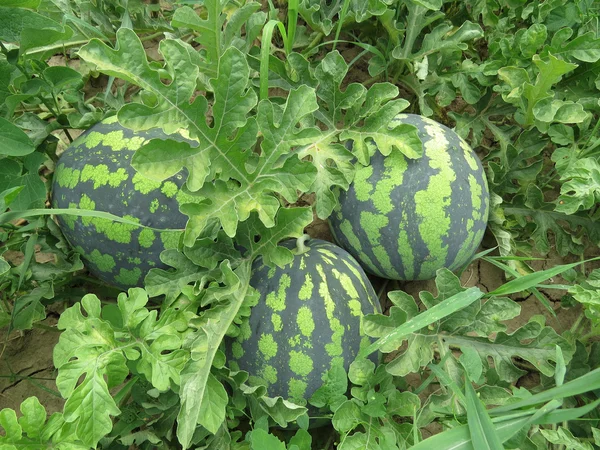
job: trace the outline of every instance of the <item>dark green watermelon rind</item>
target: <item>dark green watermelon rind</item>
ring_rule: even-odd
[[[77,208],[103,211],[133,220],[149,227],[168,230],[184,230],[188,217],[179,212],[179,205],[187,199],[181,188],[185,181],[184,173],[180,173],[160,183],[144,177],[130,166],[134,151],[153,138],[184,140],[182,135],[168,136],[158,129],[136,132],[121,126],[114,116],[95,125],[80,136],[60,157],[54,176],[52,194],[52,204],[54,208]],[[82,255],[90,272],[107,283],[122,288],[140,286],[146,273],[153,267],[163,267],[158,255],[165,249],[177,246],[181,231],[156,231],[99,218],[58,215],[57,220],[67,240]]]
[[[261,297],[257,305],[253,307],[250,319],[242,325],[240,336],[226,345],[228,360],[232,368],[244,370],[251,374],[257,382],[266,384],[268,395],[274,397],[278,395],[302,405],[323,384],[322,377],[332,366],[340,364],[347,370],[362,345],[370,343],[370,339],[363,335],[360,325],[362,315],[381,311],[378,299],[365,273],[359,265],[347,252],[331,243],[315,239],[309,241],[310,251],[301,255],[297,255],[291,265],[281,268],[270,268],[263,265],[260,259],[256,261],[250,284],[261,292]]]
[[[487,225],[489,206],[489,192],[484,170],[477,156],[459,136],[447,127],[418,115],[400,114],[394,120],[416,126],[424,147],[423,158],[409,161],[398,150],[386,157],[376,151],[369,166],[359,168],[350,189],[339,193],[339,205],[330,218],[331,231],[337,242],[354,256],[368,272],[386,278],[401,280],[433,279],[438,268],[445,267],[453,271],[463,266],[470,260],[480,244]],[[431,175],[438,177],[435,184],[431,183]],[[448,148],[447,152],[434,151],[437,148]]]

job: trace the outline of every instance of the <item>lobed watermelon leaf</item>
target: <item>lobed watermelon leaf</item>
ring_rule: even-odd
[[[158,390],[167,390],[173,384],[180,384],[180,373],[189,359],[187,352],[181,349],[183,342],[183,333],[187,331],[190,314],[183,311],[167,310],[157,321],[157,310],[147,310],[148,296],[142,288],[129,289],[129,294],[119,294],[117,311],[111,311],[109,306],[102,308],[100,300],[93,294],[86,295],[81,301],[65,311],[61,316],[57,327],[63,331],[53,354],[54,362],[59,371],[56,383],[61,394],[66,398],[64,417],[66,422],[76,424],[76,436],[89,446],[95,446],[102,437],[109,433],[112,427],[110,416],[116,416],[121,412],[109,390],[121,384],[129,374],[128,362]],[[86,315],[82,315],[81,306],[85,309]]]

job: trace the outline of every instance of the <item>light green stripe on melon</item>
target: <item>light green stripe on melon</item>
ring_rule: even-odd
[[[266,300],[266,304],[275,312],[279,312],[284,310],[286,306],[286,290],[291,286],[291,280],[290,276],[286,274],[282,274],[280,278],[279,288],[277,292],[271,292],[267,295]]]
[[[414,256],[412,248],[410,244],[408,234],[404,226],[408,223],[407,214],[405,210],[402,211],[402,219],[399,224],[398,250],[404,271],[404,274],[403,278],[408,280],[413,279],[414,273]]]
[[[301,340],[301,336],[302,335],[298,334],[294,336],[289,338],[288,341],[290,347],[295,347],[299,345],[300,345]]]
[[[94,249],[90,254],[86,256],[90,261],[96,265],[100,271],[105,272],[111,272],[113,268],[114,268],[116,264],[114,258],[109,254],[102,254],[98,249]]]
[[[333,260],[332,260],[326,256],[322,255],[321,258],[326,264],[333,266],[334,264]]]
[[[291,350],[290,355],[289,364],[291,371],[300,376],[305,377],[312,372],[313,368],[313,361],[311,357],[303,352],[299,351]]]
[[[371,195],[373,191],[374,187],[368,180],[371,176],[373,172],[373,166],[366,166],[364,167],[360,167],[357,171],[353,183],[356,196],[357,200],[365,202],[371,200]]]
[[[328,257],[329,259],[337,262],[339,259],[339,257],[333,252],[327,249],[321,248],[317,250],[317,252]]]
[[[325,272],[322,266],[319,263],[316,268],[321,280],[319,284],[319,294],[323,300],[327,319],[328,319],[332,333],[331,342],[325,345],[326,352],[331,357],[343,355],[342,338],[344,334],[344,328],[337,317],[334,316],[335,308],[335,303],[331,296]]]
[[[274,339],[272,334],[263,334],[258,342],[258,346],[260,351],[264,357],[265,360],[268,361],[272,358],[276,356],[278,349],[278,344]]]
[[[362,248],[360,241],[352,229],[352,225],[346,218],[340,223],[339,230],[347,240],[353,249],[358,253],[360,261],[367,266],[372,270],[379,272],[376,268],[369,256],[365,254]],[[384,274],[378,273],[382,276]]]
[[[271,321],[273,326],[273,330],[276,332],[282,331],[283,327],[282,320],[280,315],[275,313],[274,312],[271,316]]]
[[[182,232],[178,231],[161,231],[160,234],[160,238],[164,248],[167,249],[174,249],[178,247],[179,242]]]
[[[243,342],[249,339],[252,335],[252,331],[248,320],[244,320],[240,326],[240,333],[237,340]]]
[[[314,286],[313,282],[312,281],[312,277],[310,273],[306,273],[305,276],[305,281],[300,290],[298,296],[300,300],[307,300],[311,298],[313,294]]]
[[[306,268],[306,264],[305,257],[300,257],[299,268],[301,270],[305,270]]]
[[[482,229],[477,232],[476,233],[472,231],[473,226],[473,222],[469,219],[467,223],[467,230],[468,236],[467,238],[461,247],[453,263],[449,268],[451,270],[457,269],[466,263],[468,258],[472,256],[476,250],[483,236],[485,229]]]
[[[364,277],[363,276],[355,266],[346,260],[344,259],[340,259],[343,263],[354,276],[355,277],[355,281],[360,283],[365,292],[369,292],[368,291],[367,287],[364,281]]]
[[[340,283],[340,284],[346,293],[348,297],[353,298],[358,298],[359,295],[355,287],[352,279],[346,274],[341,272],[334,268],[331,271],[334,276]]]
[[[293,378],[289,382],[288,397],[293,401],[305,401],[305,395],[307,387],[307,383],[305,381]]]
[[[472,150],[468,144],[461,138],[460,139],[460,146],[464,153],[464,156],[467,163],[471,169],[471,170],[475,171],[479,171],[480,170],[475,156]]]
[[[132,181],[135,190],[143,194],[147,194],[154,190],[160,189],[162,183],[158,181],[152,180],[144,176],[140,172],[136,172],[132,179]]]
[[[381,244],[381,229],[385,228],[389,224],[389,220],[387,216],[372,213],[368,211],[362,211],[360,215],[360,226],[365,232],[371,245],[373,253],[381,267],[383,268],[388,276],[391,273],[399,277],[391,262],[388,252]]]
[[[384,160],[384,170],[377,184],[372,196],[372,200],[375,207],[380,214],[386,215],[393,211],[396,206],[392,204],[391,195],[392,191],[403,183],[403,175],[408,166],[406,159],[400,151],[396,150],[390,153]]]
[[[243,347],[238,341],[234,341],[232,344],[232,353],[233,357],[239,359],[243,357],[244,355],[244,351]]]
[[[96,206],[95,202],[89,197],[85,194],[82,194],[81,199],[80,197],[79,209],[95,210],[95,206]],[[91,217],[82,216],[81,221],[83,225],[88,226],[92,224],[94,219],[95,218]]]
[[[80,175],[80,181],[84,182],[91,181],[93,182],[94,189],[107,185],[113,187],[117,187],[130,177],[124,168],[120,168],[114,172],[110,171],[107,165],[103,164],[95,165],[86,164],[83,168]]]
[[[92,217],[89,222],[95,227],[97,232],[104,234],[109,239],[121,243],[130,243],[132,238],[132,232],[140,227],[124,223],[115,222],[111,220],[102,218]],[[125,214],[124,218],[139,223],[139,219]]]
[[[179,189],[175,183],[171,181],[165,181],[161,187],[161,191],[165,196],[169,198],[173,198],[177,193]]]
[[[83,145],[87,147],[87,148],[91,150],[97,147],[101,144],[103,140],[104,134],[99,132],[93,131],[88,134],[85,138],[83,142]]]
[[[428,273],[433,272],[446,260],[447,248],[444,244],[443,239],[447,234],[451,224],[451,220],[446,211],[451,202],[451,184],[456,178],[456,173],[452,168],[450,156],[446,150],[449,144],[442,129],[438,126],[427,126],[425,128],[431,139],[425,143],[425,152],[429,159],[429,164],[432,169],[437,169],[438,173],[430,177],[427,189],[415,193],[415,211],[422,219],[419,225],[419,232],[429,251],[428,257],[421,266],[421,273]]]
[[[137,285],[139,281],[142,274],[139,268],[136,267],[130,270],[123,268],[120,269],[119,274],[114,279],[119,283],[125,285]]]
[[[149,210],[152,214],[156,212],[160,205],[160,203],[158,199],[155,199],[150,203]]]
[[[303,306],[299,308],[296,318],[297,324],[300,331],[303,336],[310,338],[315,328],[315,325],[312,312],[310,308],[306,306]]]
[[[348,307],[349,305],[351,315],[356,317],[360,317],[363,315],[362,310],[361,302],[357,299],[353,299],[348,302]]]
[[[269,384],[275,384],[277,381],[277,369],[274,367],[270,365],[266,365],[261,371],[261,377]]]
[[[64,214],[60,216],[62,219],[66,224],[69,229],[74,230],[75,226],[75,224],[78,220],[78,216],[68,214]],[[74,203],[70,202],[72,203],[69,203],[69,209],[77,209],[78,205]]]
[[[73,169],[69,167],[65,167],[64,164],[60,164],[55,172],[55,177],[57,182],[59,186],[68,188],[73,189],[79,183],[81,171],[77,169]]]
[[[482,187],[477,181],[475,177],[470,173],[468,179],[471,193],[472,209],[473,213],[472,218],[476,221],[481,220],[482,193]]]
[[[156,237],[156,236],[153,230],[146,228],[145,228],[140,231],[140,233],[138,237],[138,241],[141,247],[146,248],[147,248],[151,247]]]

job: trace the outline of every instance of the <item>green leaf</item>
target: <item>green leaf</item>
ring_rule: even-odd
[[[31,329],[34,323],[45,319],[46,315],[46,311],[44,305],[40,302],[44,298],[52,298],[54,294],[51,284],[45,283],[18,297],[15,301],[11,317],[11,328],[21,330]]]
[[[190,314],[172,309],[165,311],[157,320],[157,311],[145,309],[149,297],[142,288],[129,289],[129,297],[124,293],[120,294],[117,302],[120,319],[118,324],[104,319],[100,301],[95,295],[88,294],[80,301],[88,315],[83,316],[79,302],[67,310],[59,318],[58,328],[64,330],[54,351],[54,364],[58,368],[57,387],[66,399],[64,417],[67,422],[76,424],[76,434],[86,445],[93,446],[112,429],[111,417],[121,413],[108,389],[121,384],[129,374],[128,361],[157,389],[164,391],[170,388],[171,383],[180,384],[180,374],[188,358],[188,352],[180,348],[183,342],[182,333],[187,330]]]
[[[342,433],[352,430],[361,423],[361,412],[359,406],[354,401],[348,400],[341,405],[334,413],[332,420],[333,427],[339,432]]]
[[[17,186],[12,188],[7,189],[0,192],[0,213],[6,211],[12,202],[17,198],[19,194],[26,186]]]
[[[465,390],[467,418],[470,434],[473,446],[478,449],[503,450],[504,448],[501,441],[485,408],[477,396],[473,387],[468,378],[465,382]]]
[[[583,442],[573,436],[573,434],[567,429],[563,427],[559,427],[555,430],[540,429],[540,432],[549,443],[556,445],[563,445],[567,448],[571,450],[593,450],[593,446],[587,442]]]
[[[343,366],[341,365],[333,365],[326,373],[323,378],[324,384],[315,391],[309,401],[313,405],[317,407],[323,407],[326,405],[332,405],[338,401],[341,396],[343,398],[348,388],[348,378]]]
[[[542,191],[533,184],[528,187],[525,195],[515,197],[510,205],[507,205],[504,209],[505,214],[509,214],[520,224],[528,229],[528,238],[532,239],[537,249],[543,253],[547,253],[553,246],[561,256],[565,256],[569,253],[579,254],[584,250],[581,241],[581,235],[587,235],[591,242],[600,243],[600,230],[594,220],[583,215],[575,214],[570,215],[555,211],[555,204],[544,200]],[[550,243],[549,236],[553,236],[554,242]]]
[[[15,7],[22,8],[37,9],[41,1],[42,0],[4,0],[3,2],[3,6],[8,7]]]
[[[236,238],[236,242],[239,247],[246,249],[245,257],[253,259],[261,255],[265,264],[283,266],[289,263],[292,259],[294,254],[288,249],[277,244],[287,238],[297,238],[303,235],[304,229],[312,220],[313,216],[310,208],[283,208],[278,212],[274,227],[266,228],[255,213],[246,221],[241,223]],[[168,270],[158,269],[151,269],[145,280],[147,292],[152,297],[166,295],[166,304],[171,304],[188,284],[198,282],[204,279],[210,279],[212,272],[208,270],[202,270],[190,259],[176,250],[172,249],[161,252],[161,260],[164,264],[173,268]],[[224,233],[220,233],[216,241],[209,239],[203,240],[203,249],[201,253],[206,260],[206,265],[213,265],[209,261],[219,260],[223,255],[223,249],[228,247],[231,252],[230,239]]]
[[[586,210],[591,209],[600,202],[600,164],[596,158],[584,158],[576,161],[562,175],[560,180],[564,182],[561,186],[561,194],[558,199],[555,211],[570,215],[575,213],[579,210]]]
[[[11,5],[4,5],[0,7],[0,40],[6,42],[21,42],[21,32],[27,29],[40,31],[47,28],[51,28],[57,30],[61,29],[60,25],[49,18],[37,13],[24,9],[12,7]]]
[[[526,125],[532,125],[534,116],[534,109],[537,103],[549,97],[553,97],[552,86],[560,81],[563,75],[570,72],[575,69],[577,65],[560,60],[549,53],[547,60],[543,60],[538,56],[534,54],[533,61],[539,72],[535,84],[528,83],[524,83],[522,88],[524,97],[527,99],[527,109],[524,119],[520,120],[521,124]],[[518,116],[516,117],[519,122]]]
[[[600,60],[600,38],[596,37],[595,33],[591,32],[587,32],[576,37],[576,38],[567,41],[568,37],[562,42],[557,42],[553,39],[550,46],[547,50],[554,55],[563,57],[564,58],[570,58],[585,62],[593,63]],[[570,37],[574,31],[572,29],[567,28],[569,36]]]
[[[270,397],[264,396],[260,398],[260,405],[262,409],[266,411],[269,416],[281,427],[286,427],[289,423],[294,421],[307,412],[307,408],[291,402],[281,397],[270,398]]]
[[[42,406],[37,397],[29,397],[23,401],[20,406],[20,410],[23,415],[19,419],[19,424],[24,432],[31,438],[35,438],[39,436],[46,421],[47,415],[44,406]]]
[[[476,350],[470,347],[466,346],[460,350],[462,353],[459,359],[465,370],[468,380],[476,383],[480,379],[483,372],[483,366],[482,361],[478,354]]]
[[[226,279],[229,286],[225,285],[226,294],[220,298],[221,304],[206,311],[196,325],[198,331],[190,339],[193,357],[184,368],[181,373],[180,391],[181,405],[178,416],[177,436],[184,449],[189,448],[193,436],[200,419],[206,419],[201,413],[202,399],[204,398],[213,361],[223,338],[236,317],[248,293],[251,263],[245,262],[237,268],[234,274],[234,278]],[[213,296],[219,294],[219,289],[212,292]]]
[[[35,148],[27,135],[20,129],[5,119],[0,117],[0,155],[11,156],[24,156],[33,152]]]
[[[160,41],[159,50],[164,56],[167,66],[171,71],[171,83],[165,85],[161,80],[162,72],[149,64],[141,41],[132,29],[120,28],[117,32],[117,47],[113,50],[99,40],[93,39],[79,50],[79,55],[86,61],[97,66],[98,69],[111,76],[115,76],[141,87],[156,97],[151,106],[135,103],[127,105],[119,110],[119,120],[122,124],[135,130],[146,129],[162,126],[166,133],[170,134],[181,128],[188,128],[190,119],[188,115],[196,116],[200,111],[188,102],[194,92],[199,71],[192,58],[193,49],[179,41],[168,39]],[[174,172],[170,171],[163,179],[167,178],[179,171],[181,167]],[[149,175],[148,170],[144,174]]]
[[[288,447],[290,448],[294,445],[298,447],[298,450],[312,450],[312,438],[311,434],[307,431],[303,429],[299,429],[291,439],[290,439]]]
[[[436,27],[423,38],[423,43],[419,51],[412,55],[411,59],[416,60],[420,59],[425,55],[430,55],[438,52],[455,51],[462,51],[468,48],[467,44],[463,43],[479,38],[483,36],[483,31],[480,26],[467,20],[457,29],[448,23],[441,24]],[[395,57],[397,53],[395,49],[392,55]]]
[[[461,348],[468,347],[476,351],[487,368],[489,356],[494,362],[494,368],[502,380],[513,382],[525,373],[514,365],[513,361],[515,357],[527,360],[546,376],[550,376],[554,374],[556,358],[555,346],[558,345],[563,349],[565,362],[570,360],[575,350],[573,345],[554,331],[551,327],[545,326],[537,321],[533,320],[510,334],[499,332],[494,340],[490,340],[486,337],[479,337],[452,335],[443,336],[443,342],[447,345]]]
[[[449,298],[445,301],[421,313],[397,328],[388,334],[380,338],[374,343],[359,352],[358,357],[364,357],[376,350],[380,349],[389,342],[397,340],[442,319],[443,318],[469,305],[482,297],[484,293],[474,286]],[[367,322],[372,315],[367,315],[364,319]]]
[[[207,380],[206,388],[202,399],[198,421],[199,423],[214,435],[225,420],[226,408],[228,401],[228,395],[222,383],[217,380],[211,373]]]
[[[507,295],[527,290],[536,286],[546,280],[560,274],[583,263],[578,261],[577,263],[557,265],[550,269],[534,272],[512,280],[502,285],[491,292],[487,295],[493,296],[498,295]]]
[[[66,421],[71,422],[78,421],[77,434],[83,442],[90,446],[95,446],[100,439],[110,432],[112,428],[112,422],[109,415],[117,415],[121,412],[112,398],[107,388],[106,383],[103,378],[103,374],[99,372],[91,372],[80,385],[72,394],[66,402],[63,413]]]
[[[248,433],[247,439],[250,441],[252,450],[262,450],[266,449],[281,450],[286,450],[286,445],[282,442],[275,436],[262,429],[255,429]]]

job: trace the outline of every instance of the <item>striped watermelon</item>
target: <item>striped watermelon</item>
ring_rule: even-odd
[[[181,188],[185,180],[183,174],[178,174],[163,182],[157,182],[140,175],[130,164],[134,152],[149,140],[155,138],[184,140],[182,135],[168,136],[158,129],[141,132],[135,132],[121,126],[114,116],[91,127],[67,148],[58,161],[53,181],[52,202],[54,208],[71,208],[90,209],[107,212],[154,228],[165,229],[184,229],[188,217],[179,212],[179,205],[187,199]],[[57,221],[67,240],[82,256],[89,271],[102,280],[112,285],[125,288],[141,285],[144,277],[150,268],[160,266],[159,253],[165,249],[177,246],[182,231],[166,231],[160,232],[99,218],[58,215]]]
[[[369,343],[367,337],[362,334],[360,322],[363,315],[381,311],[378,299],[365,273],[352,256],[338,246],[326,241],[315,239],[308,241],[308,249],[298,251],[291,263],[282,268],[264,266],[260,258],[254,262],[250,284],[260,292],[259,303],[252,308],[249,320],[243,323],[238,338],[226,340],[226,354],[232,369],[246,371],[256,380],[267,385],[267,394],[272,397],[279,396],[303,405],[322,384],[322,375],[334,365],[341,365],[347,370],[357,353],[361,344]],[[283,245],[293,250],[296,241],[286,241]],[[299,248],[303,247],[301,238]]]
[[[330,227],[337,242],[354,256],[368,272],[386,278],[400,280],[417,280],[432,279],[439,268],[457,269],[468,263],[478,248],[486,228],[489,208],[489,192],[484,170],[476,154],[454,131],[428,118],[410,114],[399,114],[393,121],[416,126],[424,148],[423,158],[409,160],[397,150],[384,157],[378,150],[371,159],[370,165],[359,168],[349,189],[339,193],[339,205],[330,216]]]

